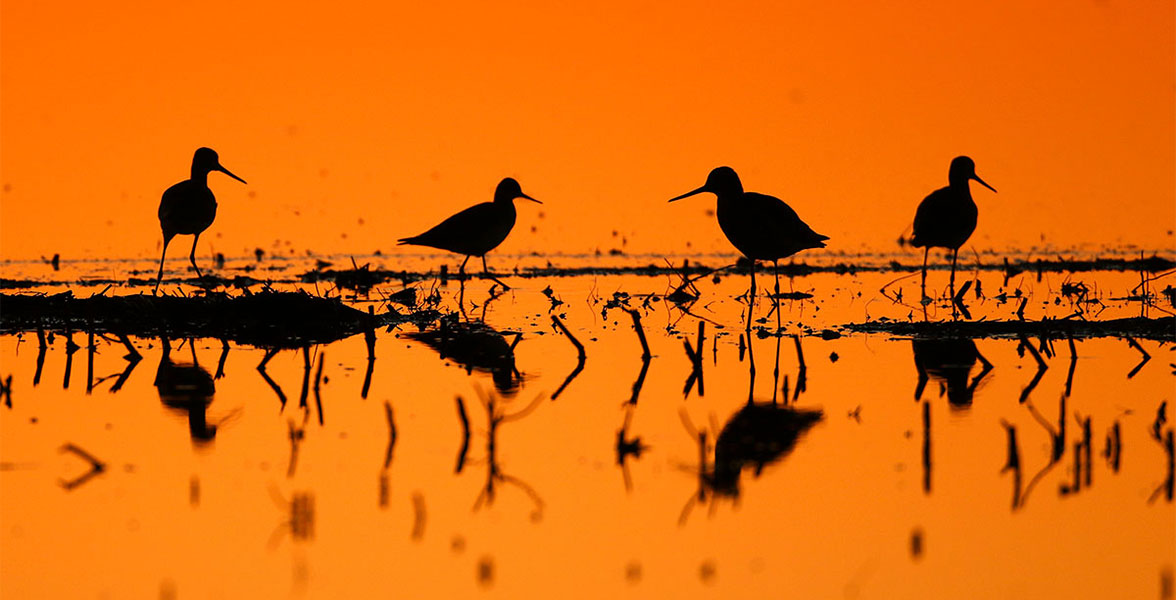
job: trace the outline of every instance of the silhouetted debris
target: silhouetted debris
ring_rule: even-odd
[[[1150,318],[1136,317],[1103,321],[1088,321],[1064,319],[1050,319],[1039,321],[915,322],[884,320],[845,324],[842,328],[859,333],[886,333],[897,335],[931,338],[965,337],[977,338],[1016,337],[1023,335],[1040,336],[1050,339],[1070,337],[1081,339],[1099,337],[1131,337],[1163,341],[1176,342],[1176,317]]]
[[[697,347],[692,347],[687,339],[682,339],[685,351],[691,363],[691,372],[686,381],[683,391],[683,396],[688,397],[696,381],[698,385],[698,393],[700,397],[704,396],[705,392],[703,372],[702,351],[705,338],[705,321],[699,321],[697,343]]]
[[[318,297],[301,292],[265,292],[235,296],[219,293],[188,297],[135,295],[129,296],[76,298],[69,291],[50,296],[0,294],[4,309],[0,316],[0,332],[9,333],[34,330],[41,326],[61,329],[93,327],[93,331],[145,337],[203,338],[208,337],[266,348],[294,348],[310,343],[325,343],[348,337],[370,327],[372,317],[337,300]],[[376,317],[383,323],[404,322],[416,316],[387,313]]]
[[[105,472],[106,468],[106,464],[93,456],[93,455],[79,447],[71,443],[67,443],[60,448],[60,452],[65,453],[71,453],[86,461],[89,465],[89,470],[81,475],[71,480],[59,479],[59,483],[66,491],[70,491],[89,481],[92,478]]]
[[[1127,378],[1130,379],[1136,375],[1146,364],[1151,358],[1150,354],[1135,340],[1130,336],[1124,336],[1129,345],[1140,353],[1142,357],[1139,363],[1128,373]]]
[[[578,353],[577,365],[560,386],[552,395],[551,399],[556,400],[559,396],[583,369],[586,362],[586,352],[584,346],[574,336],[558,316],[552,314],[551,318],[553,325],[567,337],[576,348]]]
[[[459,395],[456,400],[459,418],[462,425],[462,443],[456,464],[455,473],[460,473],[463,469],[468,451],[470,438],[470,425],[468,416],[463,399]]]
[[[548,299],[550,303],[549,312],[551,312],[564,303],[563,301],[555,297],[553,290],[549,285],[542,290],[542,292]]]
[[[0,289],[22,289],[35,287],[41,284],[40,282],[29,280],[12,279],[4,278],[0,278]]]
[[[911,533],[910,542],[910,550],[912,559],[917,560],[921,559],[924,552],[924,531],[920,528],[916,527]]]
[[[932,488],[932,463],[931,419],[929,402],[922,402],[922,409],[923,439],[922,449],[923,489],[926,495],[930,495]]]
[[[426,508],[423,495],[419,492],[414,492],[412,496],[413,512],[414,516],[411,537],[412,540],[418,542],[423,539],[426,523]]]

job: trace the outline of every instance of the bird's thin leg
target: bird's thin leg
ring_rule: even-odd
[[[512,289],[507,285],[490,273],[487,266],[484,254],[481,258],[483,263],[484,274],[489,278],[497,283],[507,290]]]
[[[198,232],[194,237],[192,248],[190,254],[190,261],[193,267],[196,271],[198,278],[203,278],[202,274],[196,262],[195,255],[198,239],[200,234]]]
[[[958,253],[958,248],[953,250],[951,269],[950,282],[949,286],[950,292],[950,297],[954,298],[955,294],[955,289],[954,285],[956,265]]]
[[[775,294],[778,299],[780,292],[779,278],[778,265],[778,258],[773,260],[774,265],[775,283]]]
[[[161,255],[159,271],[157,278],[157,282],[153,291],[153,295],[156,295],[162,278],[164,263],[164,259],[166,255],[166,250],[170,241],[171,236],[164,235],[163,249]]]
[[[464,281],[465,277],[465,267],[470,257],[468,254],[461,264],[459,268],[459,280]]]
[[[754,305],[756,293],[755,275],[756,269],[756,261],[752,259],[750,270],[750,278],[749,301],[750,305]]]
[[[923,299],[927,298],[926,289],[926,285],[927,267],[928,257],[930,246],[925,248],[924,259],[922,268],[921,287],[921,293]]]

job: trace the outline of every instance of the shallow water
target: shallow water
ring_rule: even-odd
[[[820,273],[782,282],[811,299],[757,302],[749,348],[744,334],[746,275],[699,279],[699,299],[685,306],[661,299],[680,283],[676,276],[598,275],[505,278],[514,288],[489,301],[490,283],[476,279],[465,286],[466,315],[506,334],[518,370],[469,370],[410,336],[416,327],[377,331],[371,374],[363,335],[302,351],[280,351],[259,371],[265,350],[205,340],[172,342],[167,361],[160,339],[132,339],[144,359],[130,363],[120,343],[75,332],[73,354],[57,331],[40,365],[35,334],[0,336],[0,377],[13,376],[11,405],[0,410],[0,576],[5,597],[353,597],[396,594],[411,597],[497,596],[632,597],[1163,597],[1173,580],[1172,458],[1162,441],[1172,431],[1173,343],[1151,339],[1091,338],[1068,342],[1008,339],[937,342],[844,332],[846,322],[922,319],[917,274],[864,270],[852,274]],[[1023,297],[1025,318],[1165,316],[1173,306],[1158,293],[1152,303],[1127,300],[1141,275],[1131,272],[1044,273],[961,270],[959,281],[980,281],[984,296],[968,295],[973,319],[1013,319]],[[49,265],[7,263],[5,278],[38,280],[34,291],[96,293],[110,282],[154,275],[150,261]],[[336,294],[329,285],[295,282],[313,260],[273,263],[277,286]],[[653,257],[566,257],[557,266],[649,264]],[[440,294],[440,307],[454,311],[460,286],[427,279],[410,285]],[[653,356],[646,362],[627,307],[638,311]],[[556,314],[586,350],[581,370],[574,345],[554,327]],[[402,288],[390,282],[355,300],[360,307]],[[933,302],[928,319],[951,320],[951,304]],[[546,258],[501,258],[497,264],[545,266]],[[431,270],[446,259],[421,255],[409,269]],[[928,276],[933,296],[947,286],[946,271]],[[1061,290],[1078,282],[1091,290],[1082,302]],[[878,255],[858,262],[883,266],[895,257]],[[688,257],[718,267],[725,257]],[[463,454],[463,411],[471,434]],[[86,453],[105,467],[92,475]],[[250,264],[238,258],[221,275]],[[145,291],[114,285],[111,294]],[[168,292],[195,290],[167,282]]]

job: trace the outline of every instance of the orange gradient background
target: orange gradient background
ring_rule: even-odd
[[[520,205],[520,225],[501,252],[576,253],[625,246],[628,252],[731,251],[711,217],[712,196],[669,207],[664,200],[700,185],[711,167],[726,163],[741,172],[746,188],[785,198],[815,230],[833,237],[829,251],[889,249],[908,226],[918,200],[945,182],[949,160],[968,153],[999,195],[975,186],[982,221],[971,243],[975,248],[1135,244],[1148,249],[1170,249],[1176,219],[1175,12],[1171,0],[1130,2],[825,3],[462,3],[272,3],[59,3],[7,0],[0,7],[0,254],[6,259],[156,256],[160,244],[156,208],[163,189],[187,176],[193,149],[207,144],[248,186],[214,174],[209,180],[222,208],[199,250],[237,256],[281,243],[285,253],[391,252],[395,238],[418,233],[461,207],[490,199],[497,180],[509,174],[546,205]]]

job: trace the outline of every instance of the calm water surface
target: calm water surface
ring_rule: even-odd
[[[479,280],[466,285],[467,317],[500,332],[506,348],[518,338],[513,363],[468,369],[415,337],[415,325],[378,331],[371,374],[363,335],[322,346],[278,352],[259,372],[266,350],[206,340],[131,339],[143,358],[131,363],[118,340],[97,338],[91,354],[85,333],[73,333],[74,353],[58,331],[41,359],[35,334],[0,336],[0,377],[13,376],[11,406],[0,408],[0,585],[4,597],[525,597],[957,597],[1171,598],[1175,548],[1171,457],[1162,442],[1173,420],[1173,344],[1138,339],[1150,360],[1125,340],[1108,337],[1054,342],[1039,364],[1017,339],[932,341],[842,332],[840,325],[872,319],[921,319],[917,276],[891,283],[906,273],[864,272],[796,277],[791,289],[813,293],[812,299],[781,301],[778,315],[761,295],[749,347],[744,332],[746,276],[699,280],[701,298],[685,308],[660,299],[678,285],[675,276],[598,275],[507,279],[515,288],[489,301],[489,284]],[[962,271],[959,281],[978,280],[985,295],[968,303],[974,319],[1014,319],[1019,289],[1028,319],[1067,317],[1078,309],[1061,287],[1082,282],[1100,302],[1080,305],[1088,317],[1166,316],[1167,299],[1151,307],[1125,300],[1140,276],[1130,272],[1015,274]],[[110,280],[154,274],[149,261],[68,264],[56,273],[40,263],[7,264],[4,277],[41,280],[38,291],[95,294]],[[292,282],[313,260],[251,270],[314,292],[315,285]],[[441,309],[456,310],[457,284],[413,283],[423,293],[438,291]],[[587,350],[581,370],[575,346],[553,326],[550,315],[558,315]],[[638,311],[653,356],[646,362],[627,307]],[[392,282],[355,301],[362,309],[400,288]],[[643,258],[601,257],[575,264],[641,264]],[[928,285],[937,293],[946,286],[947,272],[932,271]],[[951,309],[935,303],[928,318],[951,319]],[[521,257],[495,263],[544,265],[544,259]],[[420,257],[420,269],[435,267],[438,257]],[[226,277],[250,263],[230,260]]]

